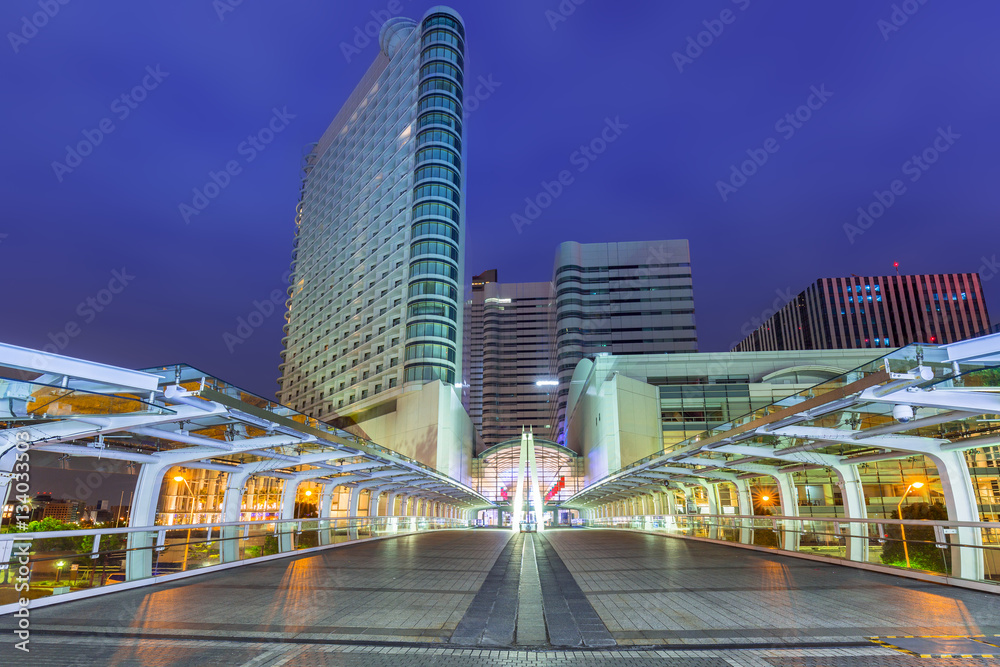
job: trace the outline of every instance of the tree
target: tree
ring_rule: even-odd
[[[950,549],[939,549],[935,544],[935,536],[933,527],[906,526],[906,541],[911,568],[947,573],[950,569]],[[902,542],[902,532],[899,525],[887,525],[886,530],[886,542],[882,550],[881,560],[885,564],[902,567],[906,567],[906,558]],[[942,521],[948,519],[946,508],[941,504],[916,503],[902,507],[902,518],[906,520],[929,520]],[[890,518],[899,519],[898,512],[894,511]]]

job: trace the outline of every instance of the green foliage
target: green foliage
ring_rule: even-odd
[[[758,546],[777,547],[778,543],[777,533],[770,529],[755,528],[753,531],[753,544]]]
[[[935,539],[933,527],[906,526],[905,533],[911,568],[946,573],[950,570],[950,549],[939,549],[934,543]],[[881,559],[884,564],[902,567],[906,567],[906,558],[902,541],[902,532],[899,525],[887,525],[886,530],[886,542],[882,551]],[[940,504],[917,503],[903,507],[902,518],[906,520],[928,520],[943,521],[948,519],[946,508]],[[900,518],[895,510],[890,517],[894,519]]]

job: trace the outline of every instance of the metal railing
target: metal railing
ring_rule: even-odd
[[[769,549],[790,555],[818,559],[833,559],[847,565],[966,586],[1000,593],[1000,522],[960,522],[924,520],[821,518],[814,517],[678,514],[630,516],[588,519],[584,523],[586,527],[634,530],[716,542],[758,549]]]
[[[26,604],[56,602],[48,598],[65,595],[67,600],[241,565],[264,559],[277,558],[349,542],[443,529],[467,528],[468,521],[449,518],[414,516],[391,516],[247,521],[129,528],[109,528],[0,534],[0,615],[13,612]]]

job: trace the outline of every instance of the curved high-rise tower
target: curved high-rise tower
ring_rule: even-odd
[[[378,56],[320,140],[310,148],[304,158],[281,371],[279,401],[318,418],[359,424],[387,410],[384,406],[409,391],[438,380],[452,390],[460,377],[462,334],[462,285],[464,269],[464,163],[462,115],[465,28],[458,13],[441,6],[430,9],[421,21],[393,17],[381,28]]]

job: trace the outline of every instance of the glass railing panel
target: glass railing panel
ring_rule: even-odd
[[[174,414],[173,410],[147,402],[138,396],[127,394],[102,394],[0,377],[0,418],[7,420],[29,420],[67,418],[75,416],[85,416],[139,414],[151,415]]]

